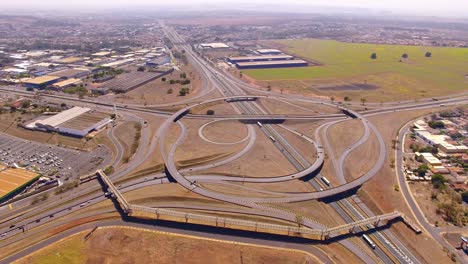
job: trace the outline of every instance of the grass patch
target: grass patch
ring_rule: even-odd
[[[46,248],[33,256],[35,257],[29,258],[28,263],[36,264],[54,264],[58,263],[77,264],[86,263],[86,258],[84,253],[85,247],[84,239],[80,236],[72,236],[63,241],[59,242],[60,246],[57,248],[57,246]]]
[[[392,99],[430,97],[465,91],[468,87],[468,79],[464,76],[468,75],[468,48],[406,46],[402,45],[388,45],[347,43],[330,40],[303,39],[301,40],[278,40],[277,43],[287,47],[285,51],[310,61],[318,62],[322,66],[315,66],[300,68],[266,69],[246,70],[245,73],[257,80],[297,92],[312,92],[318,94],[335,94],[341,96],[355,93],[369,95],[369,99],[376,100],[383,99],[383,101]],[[345,89],[337,91],[321,90],[322,87],[329,88],[329,87],[362,84],[374,85],[380,87],[375,91],[364,90],[352,91]],[[431,52],[433,56],[429,58],[425,56],[425,52]],[[371,53],[377,53],[377,59],[371,59]],[[402,59],[402,54],[408,54],[408,59]],[[282,82],[288,81],[290,85],[286,87]],[[294,90],[295,85],[299,88]],[[297,84],[302,82],[302,86]]]

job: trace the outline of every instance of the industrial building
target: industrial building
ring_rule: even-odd
[[[64,79],[64,78],[56,76],[46,75],[47,76],[42,76],[23,81],[24,86],[28,88],[44,89],[45,88],[49,85],[50,85],[56,82]]]
[[[54,76],[61,77],[69,79],[70,78],[81,78],[86,76],[90,74],[91,72],[90,70],[82,68],[73,68],[69,69],[66,69],[50,73],[51,76]]]
[[[242,56],[230,57],[229,56],[228,61],[232,63],[247,62],[266,61],[273,61],[290,60],[294,59],[294,57],[290,55],[267,55],[265,56]]]
[[[258,49],[257,52],[258,53],[262,55],[278,55],[282,54],[282,51],[275,49]]]
[[[29,185],[38,179],[41,175],[37,173],[33,172],[20,168],[8,168],[4,165],[0,165],[0,202],[2,202],[9,198],[10,198],[22,191],[25,187]]]
[[[65,88],[69,87],[73,85],[78,85],[82,83],[82,80],[80,79],[71,78],[71,79],[64,80],[56,83],[52,84],[52,87],[58,90],[61,90]]]
[[[200,47],[204,49],[227,49],[231,47],[227,45],[227,44],[219,42],[215,42],[217,43],[204,43],[200,44]]]
[[[154,80],[167,74],[173,71],[173,67],[169,69],[164,71],[144,72],[138,72],[126,73],[122,74],[111,80],[103,83],[102,86],[91,88],[92,92],[101,94],[105,94],[109,91],[119,92],[122,93],[130,91],[136,88]]]
[[[278,61],[261,61],[245,62],[241,62],[235,63],[236,67],[239,69],[256,69],[273,68],[277,68],[298,67],[304,67],[308,66],[308,62],[307,62],[303,60],[282,60]]]
[[[73,108],[60,112],[60,113],[42,120],[37,120],[25,126],[26,128],[51,132],[57,132],[68,135],[79,137],[83,137],[93,131],[98,130],[110,122],[111,120],[109,114],[95,112],[91,112],[89,108],[73,107]]]

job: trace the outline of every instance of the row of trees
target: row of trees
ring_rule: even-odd
[[[409,57],[409,55],[407,53],[403,53],[401,57],[404,59],[410,58]],[[425,57],[429,58],[432,57],[432,53],[430,52],[426,52],[425,55]],[[375,59],[373,60],[377,59],[377,53],[372,53],[371,55],[371,59]]]

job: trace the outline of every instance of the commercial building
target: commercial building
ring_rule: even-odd
[[[37,120],[25,126],[26,128],[52,132],[58,132],[64,134],[80,137],[83,137],[94,130],[98,130],[110,122],[110,117],[108,114],[95,112],[91,112],[89,108],[73,107],[73,108],[60,112],[60,113],[42,120]]]
[[[420,160],[426,164],[433,166],[438,166],[442,165],[442,163],[438,158],[434,157],[432,153],[422,153],[416,152],[415,154],[416,158]]]
[[[65,78],[81,78],[86,76],[90,74],[91,72],[90,70],[82,68],[69,68],[71,69],[66,69],[50,73],[50,75]]]
[[[256,69],[273,68],[277,68],[298,67],[304,67],[308,66],[308,62],[307,62],[303,60],[283,60],[279,61],[261,61],[245,62],[241,62],[235,63],[237,68],[240,69]]]
[[[216,43],[204,43],[200,44],[200,47],[204,49],[227,49],[231,47],[227,45],[227,44],[219,42],[214,42]]]
[[[165,75],[173,71],[173,68],[170,68],[164,71],[144,72],[138,72],[126,73],[119,75],[115,78],[105,82],[100,86],[95,88],[91,88],[92,92],[102,94],[106,94],[109,90],[111,91],[118,92],[122,93],[130,91],[145,84]]]
[[[290,60],[294,59],[294,57],[290,55],[267,55],[265,56],[242,56],[230,57],[229,56],[228,61],[232,63],[245,62],[265,61],[273,61]]]
[[[43,89],[52,84],[63,79],[62,77],[47,75],[46,76],[42,76],[30,79],[23,81],[24,86],[28,88],[30,88]]]
[[[29,185],[35,181],[40,177],[40,174],[33,172],[20,168],[8,168],[4,165],[0,165],[0,203],[12,197],[22,191],[25,187]]]
[[[82,80],[80,79],[71,78],[71,79],[64,80],[56,83],[52,84],[52,87],[58,90],[61,90],[70,86],[74,85],[78,85],[82,83]]]
[[[468,147],[463,145],[455,145],[451,143],[448,142],[448,140],[452,140],[448,136],[444,135],[435,135],[431,133],[423,128],[419,126],[415,126],[418,127],[413,130],[421,139],[422,139],[429,144],[433,146],[438,146],[438,147],[442,152],[450,154],[457,153],[465,153],[468,151]]]
[[[258,53],[262,55],[277,55],[282,54],[282,51],[275,49],[258,49],[257,52]]]

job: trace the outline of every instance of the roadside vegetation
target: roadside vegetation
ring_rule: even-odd
[[[431,182],[432,182],[433,190],[431,195],[431,199],[436,203],[436,213],[442,216],[444,220],[458,226],[462,227],[468,225],[468,206],[466,203],[467,196],[467,192],[460,194],[453,189],[446,183],[447,181],[442,175],[438,174],[433,174]],[[437,221],[435,225],[438,225]]]

